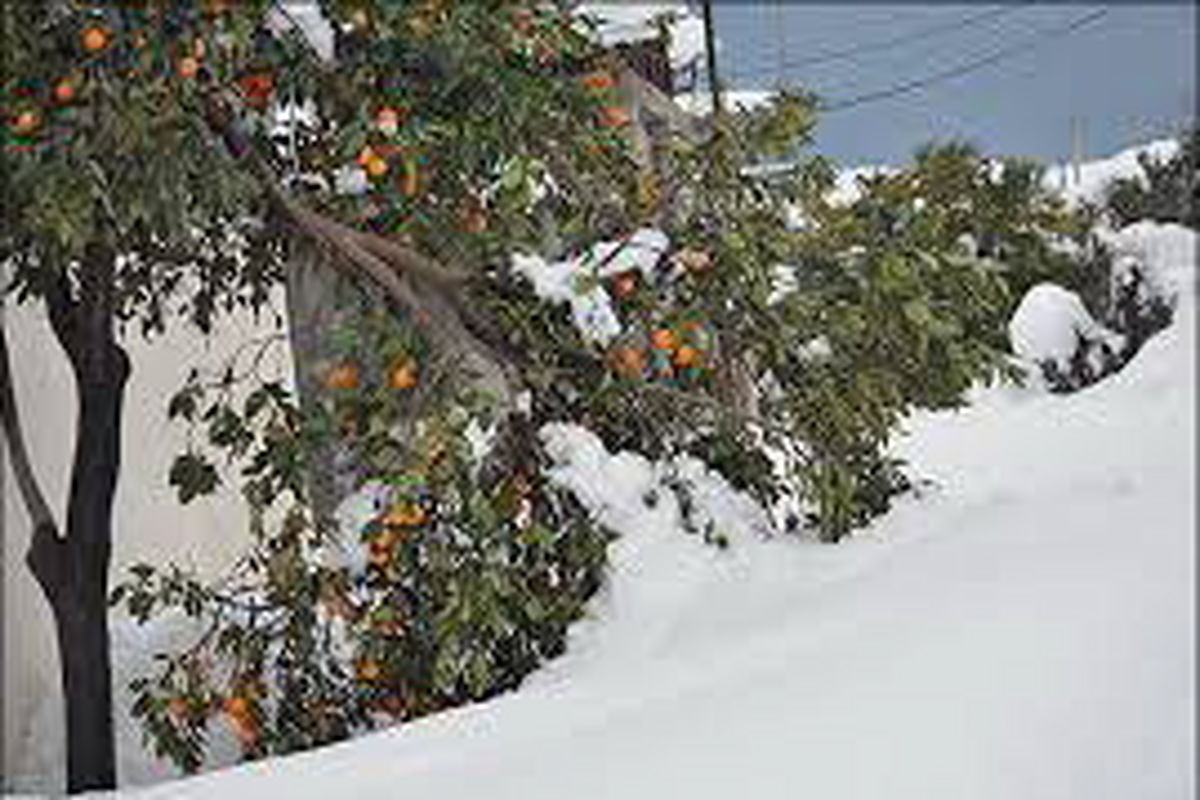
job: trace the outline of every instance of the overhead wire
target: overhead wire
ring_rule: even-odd
[[[841,61],[857,61],[865,54],[883,51],[990,22],[1025,9],[1028,5],[1019,3],[990,9],[948,22],[944,22],[892,37],[843,48],[828,49],[811,54],[790,59],[781,59],[779,63],[781,68],[790,70],[799,67]],[[740,72],[735,70],[730,77],[737,78],[752,77],[771,72],[770,68],[757,66]]]
[[[1077,18],[1066,24],[1044,28],[1025,41],[996,51],[984,57],[968,61],[946,70],[939,71],[923,77],[852,97],[819,105],[819,110],[826,113],[844,110],[869,103],[909,94],[1001,62],[1040,46],[1048,40],[1065,37],[1097,21],[1107,15],[1108,9],[1103,8]]]

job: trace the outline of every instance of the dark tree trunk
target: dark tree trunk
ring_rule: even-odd
[[[80,272],[80,285],[75,299],[65,277],[46,295],[52,326],[72,365],[78,392],[76,442],[66,521],[66,538],[57,537],[51,525],[37,527],[27,560],[53,611],[59,649],[62,687],[66,707],[68,792],[115,787],[115,750],[112,719],[111,668],[107,612],[108,582],[112,535],[112,512],[120,461],[121,418],[125,386],[130,372],[128,357],[114,339],[112,302],[114,269],[112,250],[92,247]]]

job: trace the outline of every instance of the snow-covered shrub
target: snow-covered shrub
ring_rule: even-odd
[[[1106,328],[1094,320],[1077,294],[1051,283],[1042,283],[1031,288],[1022,299],[1013,315],[1008,327],[1012,348],[1018,357],[1039,369],[1046,384],[1052,391],[1073,391],[1095,382],[1118,368],[1122,362],[1127,345],[1125,337]]]
[[[1194,127],[1180,138],[1180,145],[1171,157],[1157,159],[1146,153],[1140,154],[1138,160],[1142,172],[1140,176],[1118,178],[1105,189],[1103,201],[1105,209],[1118,228],[1143,220],[1165,223],[1175,223],[1200,230],[1200,165],[1196,162],[1200,154],[1200,127]]]

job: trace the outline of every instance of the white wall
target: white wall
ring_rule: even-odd
[[[166,476],[173,456],[183,448],[184,426],[166,421],[168,397],[183,384],[191,367],[221,364],[239,343],[274,331],[274,315],[267,312],[257,324],[248,313],[226,319],[210,338],[181,323],[162,337],[146,343],[135,329],[124,339],[134,366],[126,394],[122,465],[115,506],[113,580],[122,579],[128,566],[139,561],[162,564],[170,560],[212,576],[240,552],[246,540],[246,517],[233,474],[217,495],[180,506]],[[3,595],[4,790],[60,791],[63,784],[63,724],[56,651],[48,607],[23,562],[31,527],[5,458],[3,525],[4,536]],[[73,447],[75,419],[75,389],[68,364],[51,331],[40,303],[16,307],[9,301],[3,315],[10,351],[17,401],[34,468],[62,525]],[[148,756],[135,751],[138,735],[118,709],[119,772],[122,782],[144,780],[170,771],[150,764]],[[264,364],[264,371],[290,380],[292,367],[287,346],[276,346]],[[139,633],[119,624],[114,631],[114,646],[136,646]],[[117,672],[113,678],[119,703],[126,675]],[[275,305],[284,317],[281,294]]]

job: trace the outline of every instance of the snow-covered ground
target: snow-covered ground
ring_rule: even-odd
[[[979,390],[967,410],[912,419],[898,450],[929,483],[869,528],[836,546],[768,534],[764,513],[697,463],[653,464],[633,453],[610,454],[582,428],[556,426],[543,431],[561,479],[622,536],[613,546],[609,582],[571,635],[567,654],[532,676],[518,692],[327,749],[123,792],[130,797],[352,796],[497,797],[723,797],[735,791],[756,798],[810,795],[834,798],[1189,798],[1194,796],[1195,616],[1195,360],[1196,234],[1179,227],[1141,223],[1104,235],[1119,257],[1145,263],[1155,289],[1178,297],[1176,320],[1118,374],[1074,396],[1050,395],[1035,387]],[[692,482],[699,506],[733,545],[722,551],[683,531],[678,507],[663,481],[680,475]],[[162,780],[171,770],[140,751],[125,695],[119,720],[122,780]],[[148,659],[147,640],[170,637],[116,624],[116,667],[123,681]],[[1137,174],[1136,160],[1122,154],[1085,170],[1085,176]],[[219,764],[233,757],[233,740],[216,730]],[[653,490],[659,501],[651,508],[642,499]]]
[[[613,547],[611,579],[586,620],[574,629],[568,653],[512,694],[317,752],[253,764],[126,793],[141,798],[312,797],[550,798],[775,797],[882,798],[1057,798],[1183,800],[1194,796],[1195,618],[1195,276],[1188,271],[1174,325],[1150,341],[1126,369],[1096,386],[1067,397],[1011,387],[977,391],[966,411],[913,418],[899,450],[930,483],[871,527],[837,546],[762,534],[753,508],[695,465],[682,467],[733,547],[721,551],[682,531],[669,493],[649,508],[642,497],[661,480],[662,468],[632,454],[609,454],[584,430],[559,426],[545,430],[559,479],[572,485],[622,537]],[[1176,262],[1156,267],[1175,275],[1195,267],[1195,235],[1189,247],[1144,248]],[[1156,229],[1143,225],[1138,241],[1153,242]]]

